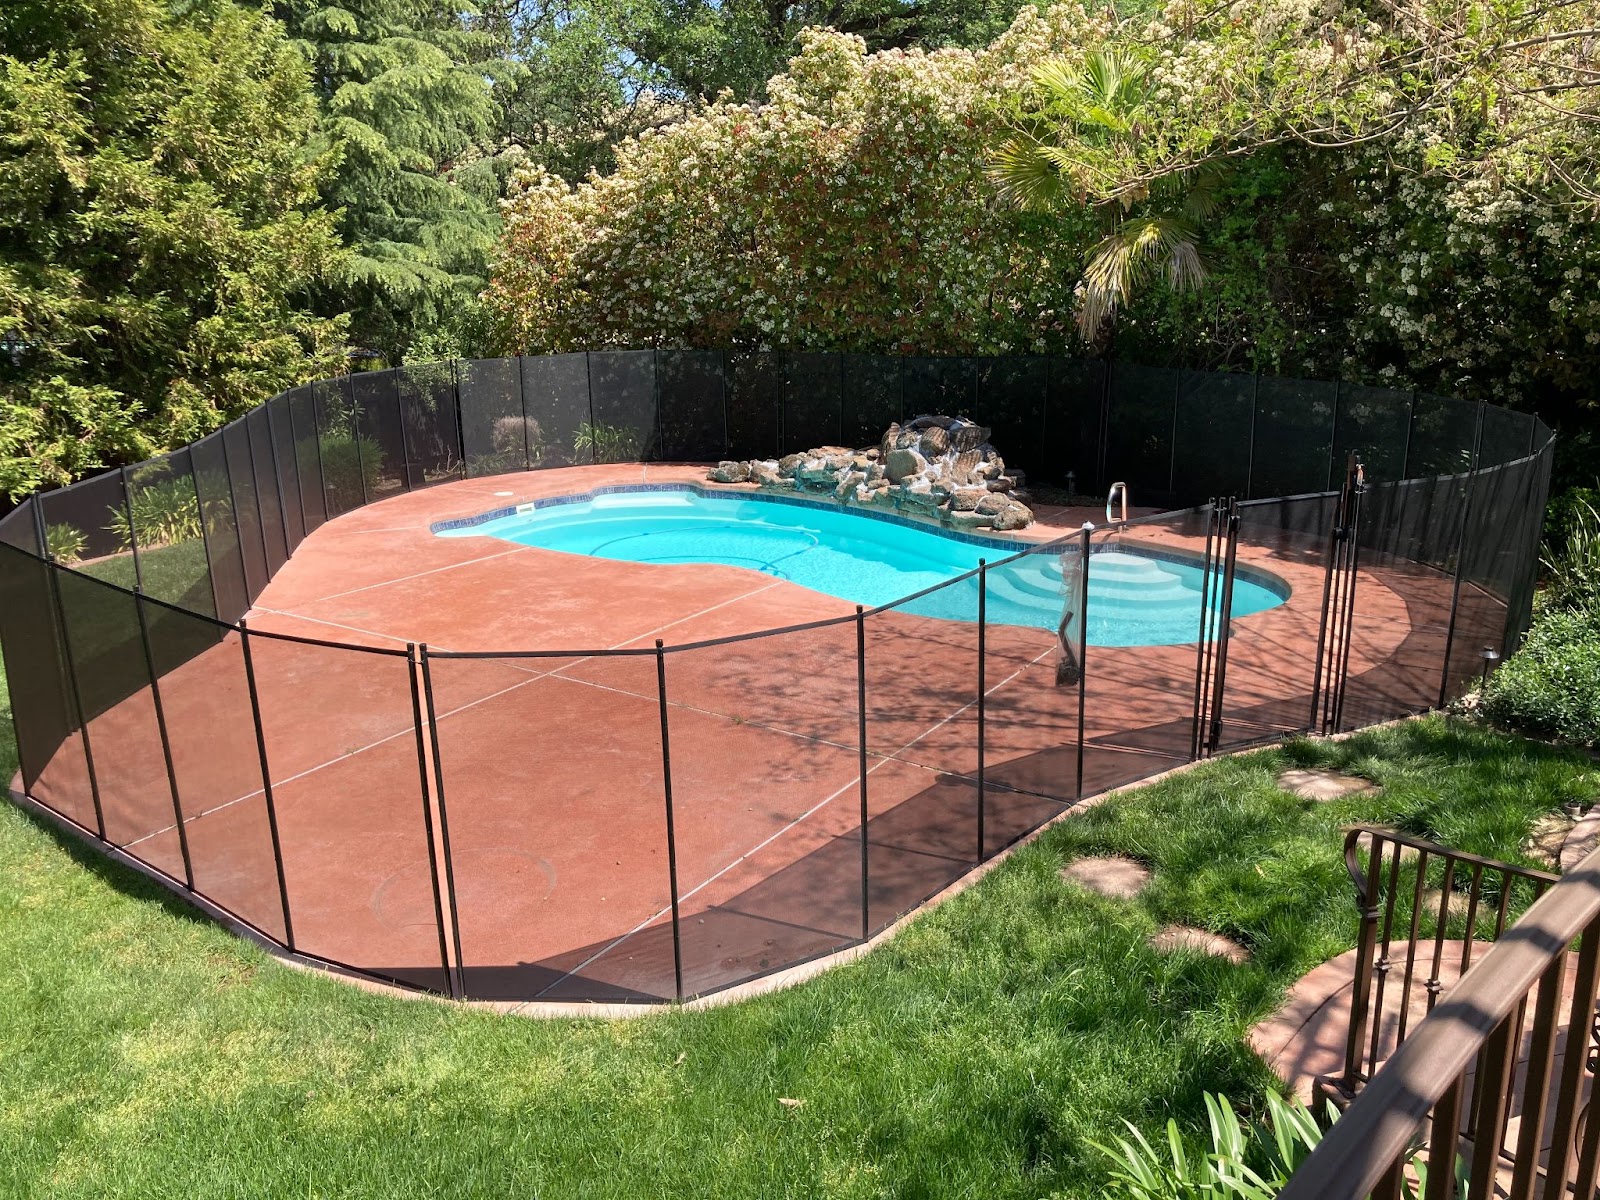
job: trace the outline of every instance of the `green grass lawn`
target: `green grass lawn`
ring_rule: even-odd
[[[0,1196],[260,1197],[1101,1196],[1109,1165],[1093,1147],[1130,1119],[1152,1132],[1171,1114],[1198,1130],[1206,1089],[1257,1100],[1272,1080],[1241,1039],[1303,971],[1354,944],[1356,913],[1341,860],[1341,826],[1380,819],[1470,850],[1512,860],[1537,815],[1600,790],[1591,760],[1434,717],[1333,745],[1297,744],[1216,763],[1119,798],[1062,825],[869,957],[798,988],[725,1009],[608,1023],[500,1018],[442,1004],[376,996],[285,967],[209,924],[152,885],[0,803]],[[1135,902],[1105,901],[1062,885],[1056,872],[1072,856],[1105,850],[1134,854],[1155,868],[1154,884]],[[1274,774],[1290,761],[1338,764],[1384,783],[1383,794],[1315,807],[1275,789]],[[1255,954],[1247,966],[1151,952],[1145,936],[1168,919],[1204,925],[1243,940]]]

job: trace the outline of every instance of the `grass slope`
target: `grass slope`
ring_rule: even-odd
[[[1433,718],[1330,746],[1301,743],[1209,765],[1071,819],[873,955],[797,989],[726,1009],[610,1023],[496,1018],[440,1004],[379,997],[285,968],[193,915],[179,901],[4,804],[0,811],[0,1195],[185,1197],[680,1196],[1094,1197],[1103,1193],[1107,1164],[1091,1146],[1128,1119],[1152,1130],[1170,1113],[1198,1129],[1205,1089],[1258,1098],[1271,1079],[1240,1039],[1304,970],[1353,944],[1357,916],[1340,859],[1341,825],[1383,819],[1471,850],[1511,859],[1536,815],[1596,790],[1589,760]],[[1155,883],[1136,903],[1106,901],[1063,886],[1056,872],[1069,857],[1102,850],[1134,854],[1155,866]],[[1288,761],[1333,763],[1382,781],[1385,794],[1315,807],[1276,790],[1272,778]],[[1246,941],[1256,956],[1247,966],[1151,952],[1144,937],[1166,919],[1205,925]]]

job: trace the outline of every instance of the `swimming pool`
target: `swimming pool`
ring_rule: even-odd
[[[434,528],[441,537],[486,536],[550,550],[639,563],[732,565],[754,570],[868,607],[886,604],[1016,552],[1018,545],[967,539],[850,510],[741,494],[706,494],[687,488],[654,490],[619,490],[541,504],[473,523],[448,522]],[[1201,570],[1185,561],[1122,550],[1096,550],[1090,570],[1087,642],[1101,647],[1190,643],[1198,639]],[[985,619],[990,623],[1055,629],[1061,614],[1063,557],[1041,552],[988,571]],[[976,621],[978,587],[975,577],[902,605],[915,615]],[[1233,615],[1247,616],[1282,604],[1289,589],[1274,590],[1241,574],[1235,580]]]

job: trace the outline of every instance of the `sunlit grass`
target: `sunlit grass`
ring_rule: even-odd
[[[1494,857],[1518,858],[1521,839],[1538,814],[1598,790],[1587,759],[1435,718],[1329,745],[1303,743],[1211,764],[1072,818],[873,955],[794,990],[723,1009],[610,1023],[502,1018],[437,1003],[377,996],[288,968],[209,924],[161,890],[9,806],[0,810],[0,1196],[620,1196],[1099,1196],[1108,1165],[1092,1147],[1128,1119],[1152,1129],[1170,1114],[1195,1127],[1207,1089],[1249,1102],[1272,1083],[1242,1038],[1304,970],[1353,944],[1357,916],[1339,852],[1345,824],[1378,819]],[[1151,887],[1134,902],[1105,901],[1062,884],[1057,871],[1072,856],[1109,851],[1135,855],[1155,869]],[[1316,806],[1278,791],[1273,778],[1284,765],[1316,761],[1368,773],[1384,793]],[[1145,936],[1169,919],[1206,926],[1242,940],[1255,955],[1246,966],[1150,951]]]

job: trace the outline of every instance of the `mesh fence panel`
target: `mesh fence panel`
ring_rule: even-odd
[[[1043,442],[1043,458],[1047,465],[1045,478],[1064,484],[1070,472],[1080,490],[1089,491],[1107,484],[1102,456],[1102,430],[1107,380],[1105,362],[1052,358],[1047,363],[1048,385]]]
[[[1335,420],[1339,399],[1339,385],[1291,378],[1262,377],[1258,379],[1251,458],[1251,475],[1248,493],[1253,498],[1277,497],[1324,491],[1333,485]]]
[[[668,653],[664,662],[671,734],[674,823],[685,995],[704,993],[830,952],[859,939],[863,933],[859,715],[857,705],[857,640],[854,620]]]
[[[1197,503],[1214,496],[1243,495],[1249,483],[1252,416],[1256,379],[1252,376],[1184,371],[1179,376],[1172,489],[1182,502]]]
[[[580,433],[591,421],[587,356],[583,352],[551,356],[525,357],[520,361],[524,412],[529,420],[530,467],[553,467],[594,462],[592,446],[579,450]],[[538,454],[532,453],[537,444]]]
[[[464,360],[458,364],[462,444],[468,478],[526,470],[530,461],[541,457],[543,449],[539,442],[542,431],[537,422],[524,416],[519,359]]]
[[[904,381],[903,409],[908,419],[923,414],[958,416],[970,415],[975,411],[977,364],[973,359],[949,357],[909,357],[903,360]]]
[[[1105,436],[1105,482],[1127,481],[1145,503],[1145,497],[1167,497],[1171,492],[1174,417],[1179,371],[1114,363],[1111,369],[1110,395]]]
[[[250,412],[243,420],[248,437],[254,484],[261,521],[267,578],[274,576],[288,558],[287,521],[284,503],[278,489],[279,476],[274,459],[275,451],[265,409],[258,407]]]
[[[303,524],[308,535],[327,520],[325,492],[323,484],[320,445],[316,429],[316,412],[311,385],[303,385],[285,394],[293,445]]]
[[[781,357],[783,375],[780,453],[799,453],[817,447],[838,445],[842,436],[842,382],[840,376],[841,361],[837,355],[818,353],[789,353]]]
[[[411,666],[405,654],[288,640],[251,632],[250,643],[296,950],[414,986],[444,991],[445,976],[433,901],[433,888],[411,687]]]
[[[356,426],[361,442],[362,461],[366,471],[369,502],[405,492],[409,486],[397,374],[393,368],[381,371],[358,373],[352,377],[352,390],[356,413]]]
[[[1464,473],[1472,468],[1480,404],[1418,393],[1413,407],[1404,476],[1409,479]]]
[[[9,541],[0,541],[0,650],[3,654],[24,789],[31,794],[49,764],[58,756],[82,755],[75,738],[69,686],[61,653],[50,574],[52,569],[28,550],[37,548],[37,536],[27,538],[33,545],[18,548]],[[85,791],[80,802],[63,813],[93,828],[93,804]],[[32,530],[32,505],[38,501],[29,501],[19,511],[27,521],[23,529]],[[25,535],[20,528],[10,535],[20,542]]]
[[[139,578],[146,595],[202,615],[216,615],[207,545],[202,526],[201,507],[188,449],[157,459],[151,460],[127,471],[127,489],[134,539],[139,559]]]
[[[306,531],[292,422],[287,394],[282,394],[267,401],[265,405],[274,453],[274,465],[277,478],[277,485],[286,521],[285,530],[288,551],[291,555],[304,539]]]
[[[463,468],[457,406],[455,367],[454,363],[432,363],[399,369],[399,393],[408,481],[411,489],[462,476]]]
[[[255,486],[248,433],[242,423],[236,422],[223,428],[222,437],[229,493],[238,539],[240,543],[247,600],[253,602],[266,585],[268,578],[264,538]]]
[[[136,571],[128,531],[128,515],[121,473],[110,472],[38,497],[45,529],[46,550],[58,561],[100,579],[131,589],[136,584]]]
[[[594,352],[588,355],[591,417],[587,431],[581,429],[574,446],[580,453],[588,446],[596,463],[610,463],[653,460],[658,454],[655,350]]]
[[[1333,458],[1335,473],[1342,467],[1351,451],[1358,453],[1366,467],[1368,478],[1382,483],[1403,478],[1411,416],[1412,392],[1395,389],[1341,384],[1338,389]]]
[[[980,365],[977,384],[977,402],[972,414],[978,422],[991,428],[993,444],[1002,450],[1009,468],[1020,469],[1030,478],[1045,479],[1050,473],[1048,461],[1041,452],[1048,368],[1047,360],[1040,358],[1002,358],[983,361]]]
[[[355,436],[352,404],[348,378],[315,383],[313,395],[318,435],[318,452],[322,475],[325,510],[329,520],[361,506],[365,500],[368,477],[363,450]]]
[[[842,437],[853,449],[877,445],[889,424],[902,420],[900,359],[896,357],[858,354],[843,355],[841,393]],[[734,413],[730,404],[729,421],[733,423]]]
[[[235,621],[246,613],[250,605],[250,596],[245,574],[243,549],[235,517],[223,436],[220,431],[190,446],[193,478],[202,515],[204,539],[215,604],[215,616],[226,621]]]
[[[658,352],[660,408],[660,457],[666,461],[702,462],[722,460],[727,450],[727,434],[724,407],[721,354],[717,351],[677,350]]]
[[[729,352],[724,362],[729,448],[729,458],[736,459],[775,457],[774,452],[781,443],[779,428],[783,376],[777,356],[769,352]]]
[[[1317,689],[1318,662],[1312,649],[1317,645],[1328,564],[1328,540],[1338,496],[1326,494],[1243,505],[1240,510],[1225,677],[1217,750],[1227,750],[1307,729],[1312,725],[1312,702]]]
[[[156,671],[195,891],[280,942],[285,938],[283,912],[239,633],[169,607],[146,605],[152,659]],[[176,826],[158,832],[150,841],[167,858],[182,854]]]
[[[1532,453],[1533,428],[1535,421],[1532,415],[1486,405],[1482,407],[1477,468],[1482,470],[1528,456]]]
[[[604,688],[566,676],[575,659],[429,659],[442,794],[447,815],[464,988],[470,998],[633,1001],[670,999],[675,992],[660,716],[654,659],[650,656],[614,659]]]
[[[183,879],[185,869],[175,841],[154,836],[175,826],[174,802],[168,780],[135,596],[76,572],[62,570],[57,579],[66,643],[74,666],[90,744],[97,766],[98,791],[106,839],[170,876]]]

